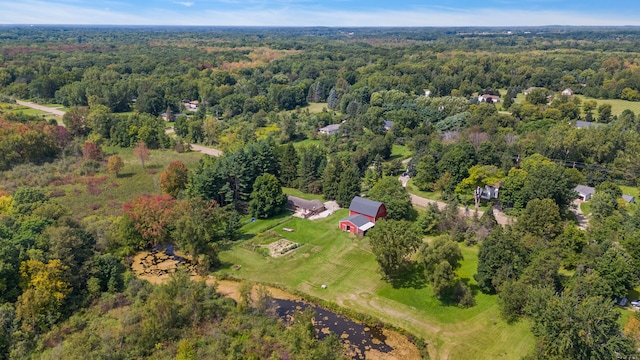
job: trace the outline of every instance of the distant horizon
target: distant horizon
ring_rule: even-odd
[[[525,3],[513,0],[489,0],[480,2],[468,0],[451,1],[407,0],[400,2],[393,2],[377,0],[326,0],[319,2],[307,0],[133,0],[126,2],[118,0],[26,0],[0,0],[0,25],[43,25],[176,26],[331,27],[518,27],[577,26],[618,27],[640,26],[640,3],[621,4],[586,0],[580,3],[557,0],[533,0]]]

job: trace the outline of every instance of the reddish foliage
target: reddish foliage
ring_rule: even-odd
[[[91,142],[86,142],[83,147],[82,151],[84,160],[93,160],[97,161],[101,160],[102,156],[102,153],[98,146]]]
[[[12,194],[8,191],[3,189],[0,189],[0,197],[3,196],[8,196]]]
[[[173,196],[174,197],[178,196],[179,191],[185,189],[188,179],[188,170],[186,166],[183,162],[179,161],[174,161],[169,164],[167,169],[161,174],[160,179],[160,183],[162,192]]]
[[[169,225],[172,223],[174,212],[173,208],[176,202],[170,195],[142,195],[136,197],[132,202],[124,204],[123,209],[124,213],[133,221],[135,230],[140,234],[143,239],[151,244],[156,244],[161,243],[168,237],[169,229]]]
[[[143,168],[145,167],[145,161],[149,159],[150,155],[150,151],[149,150],[144,142],[141,141],[136,144],[136,146],[133,151],[134,155],[140,160]]]
[[[146,172],[147,174],[152,175],[156,174],[158,172],[154,169],[147,169]]]

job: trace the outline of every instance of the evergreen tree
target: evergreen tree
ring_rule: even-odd
[[[334,157],[325,169],[323,176],[323,195],[324,199],[329,200],[335,200],[337,197],[341,182],[341,176],[344,170],[344,167],[341,161],[338,157]]]
[[[279,158],[280,180],[285,187],[295,187],[295,182],[297,177],[299,158],[295,148],[292,143],[288,143],[288,144],[281,148],[281,152]]]
[[[275,215],[283,211],[287,202],[287,197],[283,194],[282,189],[276,177],[271,174],[264,174],[257,178],[254,184],[249,205],[251,215],[255,217],[264,217],[264,218]]]
[[[327,100],[329,109],[336,110],[339,106],[340,105],[338,95],[334,87],[330,91],[329,95]]]
[[[417,168],[417,172],[414,178],[414,184],[422,191],[433,191],[435,182],[438,178],[438,173],[435,160],[432,155],[428,154],[420,158]]]
[[[358,171],[353,167],[347,167],[342,173],[340,177],[336,199],[337,202],[341,207],[346,208],[350,205],[352,199],[356,196],[360,195],[361,189],[360,183],[360,179],[358,175]]]

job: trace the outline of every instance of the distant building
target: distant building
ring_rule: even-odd
[[[367,230],[373,228],[377,220],[386,218],[387,214],[386,206],[382,203],[357,196],[352,201],[349,208],[349,217],[340,220],[339,225],[341,230],[364,236]]]
[[[433,93],[429,90],[425,90],[425,94],[423,95],[426,97],[428,97]]]
[[[385,131],[390,131],[394,124],[394,122],[393,121],[385,120],[383,124]]]
[[[196,111],[198,110],[199,102],[200,101],[194,100],[193,101],[187,100],[183,100],[183,104],[186,110],[195,112]]]
[[[481,199],[488,200],[498,199],[499,197],[499,186],[491,186],[485,185],[480,196]]]
[[[319,129],[319,133],[321,134],[332,135],[338,132],[341,126],[341,124],[332,124],[327,126],[326,126]]]
[[[628,203],[633,204],[635,203],[635,197],[631,195],[629,195],[623,194],[622,197],[624,201]]]
[[[578,120],[577,122],[576,120],[576,128],[596,128],[602,126],[606,126],[607,124],[591,122],[582,121]]]
[[[536,87],[531,87],[523,91],[523,93],[525,96],[532,92],[534,90],[538,88]]]
[[[595,192],[595,188],[589,186],[581,185],[577,185],[574,190],[578,193],[579,198],[583,201],[589,201]]]
[[[478,102],[496,103],[500,102],[500,97],[497,95],[483,94],[485,95],[479,95],[478,98]]]
[[[573,91],[569,88],[567,88],[561,92],[561,95],[566,96],[571,96],[573,95]]]
[[[308,200],[288,195],[287,198],[287,206],[290,210],[301,213],[304,218],[317,214],[325,210],[324,204],[319,200]]]

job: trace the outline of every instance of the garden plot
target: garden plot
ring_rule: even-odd
[[[300,244],[286,239],[280,239],[268,245],[261,245],[269,249],[269,255],[275,258],[280,257],[286,255],[290,253],[299,247],[300,247]]]

